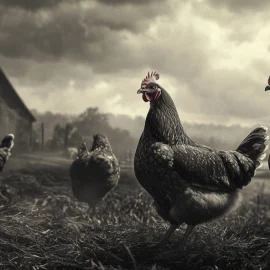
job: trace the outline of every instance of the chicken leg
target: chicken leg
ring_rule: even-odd
[[[180,224],[176,225],[177,224],[171,224],[170,226],[163,237],[162,238],[155,246],[155,247],[159,248],[165,245],[168,241],[173,232],[180,226]]]
[[[179,250],[183,250],[184,249],[188,238],[192,232],[195,226],[196,225],[188,225],[188,226],[182,239],[181,243],[178,248]]]

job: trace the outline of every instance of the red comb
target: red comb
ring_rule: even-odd
[[[152,70],[151,74],[148,72],[147,76],[144,78],[141,84],[141,88],[142,87],[146,85],[151,82],[154,82],[159,79],[160,75],[155,71],[154,73]]]
[[[270,77],[269,75],[268,81],[268,85],[270,85]]]

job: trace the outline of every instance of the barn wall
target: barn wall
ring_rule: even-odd
[[[7,134],[12,132],[15,136],[16,141],[14,149],[27,150],[30,148],[32,128],[32,123],[23,117],[22,117],[14,110],[9,108],[1,97],[0,98],[0,140]]]
[[[25,118],[28,119],[31,119],[31,117],[29,118],[29,114],[25,108],[25,106],[18,96],[16,92],[3,73],[0,68],[0,96],[5,102],[9,108],[13,109],[19,114]]]
[[[13,133],[14,135],[16,134],[16,130],[18,115],[16,111],[11,109],[9,109],[8,114],[8,120],[9,118],[8,125],[8,133]]]
[[[29,150],[30,146],[31,138],[32,126],[31,122],[27,121],[25,118],[18,116],[17,120],[16,131],[16,141],[19,146],[21,150]]]
[[[7,106],[1,97],[0,98],[0,138],[3,138],[7,132],[8,128],[9,121],[8,118],[8,112],[7,114],[8,108]]]
[[[31,148],[32,126],[32,121],[36,121],[35,120],[23,103],[23,102],[18,96],[1,69],[0,67],[0,141],[7,133],[13,133],[15,136],[15,144],[14,149],[20,149],[28,150]]]

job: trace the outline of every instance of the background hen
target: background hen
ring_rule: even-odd
[[[99,134],[93,136],[93,144],[91,149],[89,152],[85,144],[82,144],[76,160],[72,164],[70,170],[71,184],[74,196],[80,201],[88,203],[89,209],[93,208],[95,209],[96,204],[104,198],[108,192],[117,186],[120,176],[120,169],[118,161],[114,154],[113,154],[111,146],[107,138]]]
[[[265,91],[269,91],[270,89],[270,76],[268,79],[268,84],[265,88]],[[270,154],[268,157],[268,167],[270,171]]]
[[[265,92],[266,91],[270,90],[270,75],[268,79],[268,84],[265,88]]]
[[[10,156],[11,154],[11,149],[13,148],[14,144],[14,140],[15,138],[13,134],[7,134],[3,139],[0,146],[0,171],[2,171],[6,162]]]
[[[266,127],[259,127],[253,130],[244,140],[235,151],[220,151],[198,144],[189,138],[182,127],[174,102],[166,90],[156,83],[159,78],[159,74],[151,72],[142,82],[141,87],[137,93],[142,93],[144,102],[150,101],[150,108],[145,122],[145,126],[137,147],[134,163],[135,174],[139,182],[154,199],[157,212],[164,220],[169,221],[171,226],[157,246],[165,244],[169,237],[180,224],[184,223],[188,225],[182,244],[183,246],[193,228],[198,224],[212,220],[224,214],[239,202],[239,190],[249,183],[265,154],[266,147],[265,142],[268,138]]]

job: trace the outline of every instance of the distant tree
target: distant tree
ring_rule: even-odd
[[[97,107],[93,107],[95,108],[90,108],[86,109],[86,111],[79,115],[77,119],[73,122],[73,125],[76,126],[81,134],[97,133],[99,132],[106,131],[109,126],[108,120],[108,116],[106,114],[100,113]]]
[[[136,145],[136,141],[131,137],[129,132],[126,130],[111,127],[109,121],[109,115],[107,114],[101,113],[97,107],[93,107],[95,108],[90,108],[86,109],[86,111],[79,115],[77,119],[71,124],[78,128],[78,133],[82,136],[84,141],[90,145],[92,144],[92,136],[97,133],[103,134],[107,136],[114,150],[122,152],[131,149],[135,149]]]
[[[42,114],[35,111],[34,114],[40,122],[44,122],[46,147],[52,150],[61,150],[66,147],[78,147],[83,141],[90,145],[92,144],[92,139],[94,134],[99,133],[107,136],[109,139],[114,151],[123,153],[128,150],[134,150],[137,144],[137,140],[130,136],[130,132],[125,129],[119,128],[114,128],[110,125],[109,114],[101,113],[97,107],[90,107],[76,117],[69,115],[56,114],[49,112]],[[40,134],[40,126],[38,123],[35,128],[37,134]],[[127,118],[126,127],[129,122]]]
[[[79,133],[77,129],[72,123],[69,123],[65,125],[56,124],[54,128],[52,139],[48,141],[48,147],[52,150],[60,150],[64,149],[68,147],[77,147],[82,141],[82,137]]]
[[[57,113],[53,113],[49,111],[45,112],[46,113],[41,113],[36,110],[32,110],[33,115],[36,117],[37,121],[33,128],[36,131],[40,134],[40,123],[42,122],[44,123],[45,131],[45,141],[46,141],[52,138],[55,126],[58,124],[62,126],[68,123],[68,122],[72,122],[78,116],[74,115],[63,114]]]
[[[65,127],[60,125],[61,124],[56,124],[54,128],[52,137],[50,145],[50,147],[52,150],[55,149],[63,149],[64,145]]]
[[[72,123],[68,123],[67,125],[66,123],[65,129],[64,146],[67,147],[76,147],[80,144],[82,143],[82,137],[79,132],[77,127],[75,127]]]

